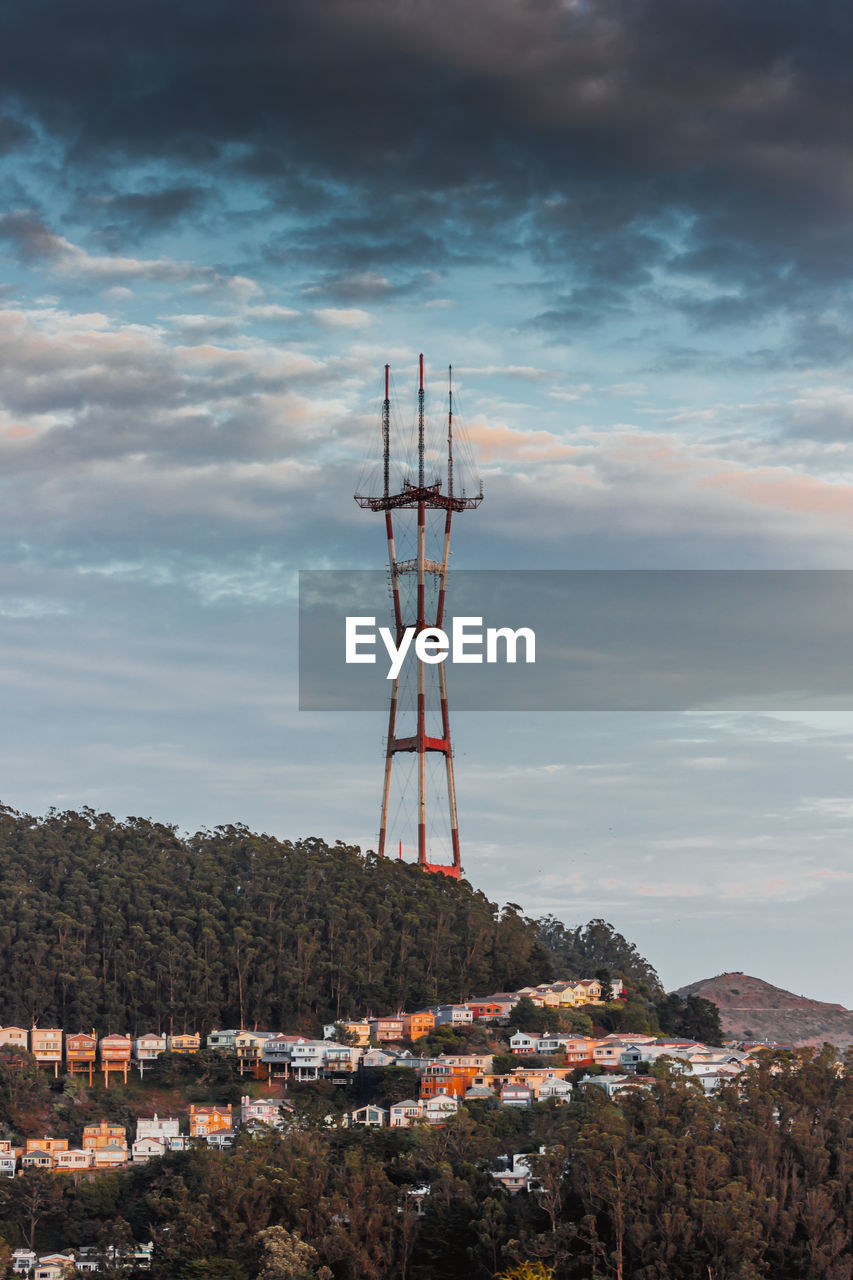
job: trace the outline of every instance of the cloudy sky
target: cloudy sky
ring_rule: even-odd
[[[408,414],[418,351],[426,352],[430,403],[441,403],[446,365],[453,362],[460,409],[486,488],[482,509],[458,520],[454,563],[471,568],[839,569],[853,566],[851,323],[853,319],[853,166],[849,13],[838,3],[628,0],[269,0],[118,4],[32,0],[0,18],[0,549],[0,663],[5,731],[0,742],[3,802],[33,812],[84,806],[171,821],[186,829],[239,821],[280,834],[375,844],[383,716],[297,711],[295,570],[375,566],[383,553],[381,524],[351,501],[376,429],[383,363],[389,361]],[[454,722],[463,859],[469,878],[493,897],[576,923],[601,914],[637,942],[671,986],[736,967],[805,993],[852,1004],[850,953],[853,718],[826,714],[468,713]]]

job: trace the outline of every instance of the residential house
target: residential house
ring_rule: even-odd
[[[284,1125],[284,1118],[282,1114],[282,1103],[276,1098],[252,1098],[247,1095],[241,1098],[241,1125],[245,1125],[251,1121],[255,1121],[273,1129],[282,1129]]]
[[[419,1122],[421,1118],[421,1104],[417,1101],[409,1099],[390,1105],[390,1127],[409,1127],[413,1124]]]
[[[70,1149],[56,1152],[54,1159],[54,1167],[57,1172],[80,1172],[92,1168],[95,1163],[95,1153],[89,1149],[75,1149]]]
[[[435,1017],[435,1026],[448,1025],[467,1025],[473,1023],[473,1012],[466,1004],[454,1004],[452,1005],[440,1005],[431,1010]]]
[[[30,1034],[30,1051],[41,1066],[53,1067],[54,1075],[57,1078],[63,1055],[63,1031],[58,1028],[39,1028],[33,1027]]]
[[[483,1000],[465,1002],[470,1010],[474,1021],[496,1021],[505,1016],[506,1016],[503,1005],[493,1001]]]
[[[52,1169],[54,1166],[54,1159],[52,1154],[42,1146],[35,1145],[30,1149],[28,1141],[28,1149],[22,1155],[21,1161],[22,1169],[37,1168]]]
[[[213,1030],[208,1034],[206,1042],[208,1048],[227,1053],[231,1053],[235,1052],[235,1042],[236,1038],[240,1033],[240,1029],[227,1029],[223,1030]]]
[[[205,1139],[208,1146],[222,1150],[232,1146],[236,1135],[233,1129],[222,1129],[206,1134]]]
[[[77,1250],[75,1263],[77,1272],[94,1273],[102,1271],[105,1264],[112,1269],[119,1267],[136,1271],[150,1269],[153,1253],[153,1241],[145,1244],[134,1244],[133,1249],[127,1252],[118,1250],[113,1246],[107,1246],[105,1250],[95,1246],[82,1246]]]
[[[213,1133],[233,1130],[231,1104],[208,1106],[196,1106],[191,1104],[189,1131],[191,1137],[207,1137]]]
[[[362,1053],[360,1048],[353,1046],[343,1045],[333,1042],[325,1041],[324,1074],[335,1083],[347,1083],[347,1078],[357,1070]]]
[[[520,999],[520,995],[516,992],[497,992],[476,1000],[467,1002],[469,1008],[473,1011],[477,1005],[485,1007],[492,1011],[490,1018],[494,1015],[500,1018],[507,1018]],[[497,1009],[501,1012],[494,1014]]]
[[[370,1036],[370,1031],[368,1019],[357,1021],[343,1021],[327,1024],[323,1027],[324,1038],[333,1039],[339,1033],[337,1028],[341,1027],[345,1033],[354,1038],[358,1047],[364,1047],[369,1044]]]
[[[14,1177],[17,1162],[18,1150],[12,1146],[11,1140],[4,1139],[0,1141],[0,1176]]]
[[[131,1147],[133,1162],[145,1163],[152,1158],[161,1156],[168,1151],[183,1150],[187,1148],[187,1139],[180,1134],[180,1120],[174,1117],[160,1118],[156,1114],[151,1118],[138,1118],[137,1123],[136,1138]]]
[[[567,1102],[571,1100],[572,1086],[570,1082],[557,1076],[548,1076],[541,1081],[538,1087],[537,1096],[537,1101],[546,1101],[552,1098],[559,1102]]]
[[[201,1046],[201,1037],[199,1033],[182,1033],[175,1035],[169,1035],[167,1038],[167,1051],[171,1053],[195,1053],[199,1051]]]
[[[83,1126],[82,1135],[82,1145],[84,1149],[90,1150],[95,1153],[106,1150],[110,1152],[109,1157],[105,1159],[105,1164],[122,1163],[127,1160],[127,1136],[125,1128],[120,1125],[113,1125],[102,1119],[100,1123]],[[115,1160],[115,1148],[120,1153],[120,1159]]]
[[[24,1248],[19,1248],[14,1250],[11,1256],[12,1268],[12,1272],[17,1275],[29,1275],[35,1267],[38,1260],[38,1256],[34,1251]]]
[[[92,1082],[96,1056],[97,1038],[94,1032],[90,1034],[81,1032],[74,1034],[67,1034],[66,1039],[66,1061],[68,1073],[73,1076],[78,1073],[88,1074],[90,1086]]]
[[[420,1011],[402,1014],[403,1034],[413,1042],[428,1035],[435,1025],[435,1015],[430,1011]]]
[[[139,1117],[137,1121],[136,1135],[137,1139],[152,1137],[172,1138],[178,1136],[180,1132],[180,1121],[177,1117],[161,1118],[155,1113],[153,1117],[149,1118]]]
[[[506,1106],[525,1107],[530,1107],[534,1099],[534,1091],[531,1086],[517,1083],[507,1083],[501,1087],[500,1094],[501,1104]]]
[[[638,1050],[641,1056],[635,1060],[644,1060],[653,1055],[656,1050],[654,1038],[630,1034],[623,1036],[610,1035],[598,1041],[593,1050],[593,1062],[604,1067],[618,1068],[622,1065],[621,1060],[624,1053],[631,1050]],[[637,1057],[629,1053],[629,1058]]]
[[[425,1100],[443,1093],[461,1098],[481,1074],[478,1068],[452,1065],[442,1059],[438,1058],[425,1067],[420,1080],[420,1099]]]
[[[124,1082],[127,1083],[127,1076],[132,1054],[132,1040],[130,1036],[113,1033],[101,1038],[99,1045],[100,1060],[105,1079],[105,1085],[109,1088],[109,1078],[111,1073],[121,1072]]]
[[[578,985],[584,988],[586,995],[586,1003],[602,1003],[602,988],[601,984],[596,978],[591,979],[583,979],[579,980]]]
[[[269,1075],[282,1075],[286,1077],[290,1074],[291,1052],[293,1044],[297,1043],[303,1038],[295,1035],[279,1034],[271,1037],[262,1045],[261,1060],[268,1068]]]
[[[574,1068],[578,1068],[593,1065],[594,1059],[593,1055],[594,1047],[600,1042],[592,1037],[578,1036],[572,1036],[565,1039],[563,1046],[563,1051],[566,1062]]]
[[[495,1102],[495,1094],[492,1088],[485,1084],[473,1084],[463,1095],[466,1102],[470,1100],[490,1101]]]
[[[141,1137],[136,1137],[131,1146],[131,1156],[133,1164],[147,1164],[151,1158],[160,1158],[165,1155],[168,1148],[168,1140],[164,1135],[158,1136],[148,1135]]]
[[[440,1061],[452,1067],[471,1069],[481,1073],[488,1073],[492,1071],[493,1054],[442,1054],[439,1059],[428,1059],[424,1061],[424,1066],[436,1061]]]
[[[627,1089],[638,1088],[650,1088],[655,1082],[653,1077],[633,1075],[602,1075],[590,1077],[583,1077],[578,1083],[583,1086],[592,1085],[602,1088],[609,1098]]]
[[[518,1030],[510,1037],[510,1052],[517,1055],[532,1055],[538,1052],[538,1043],[540,1038],[538,1034],[525,1032]]]
[[[29,1039],[28,1032],[23,1028],[12,1026],[0,1028],[0,1047],[12,1047],[27,1050],[29,1049]]]
[[[291,1072],[295,1080],[300,1081],[320,1079],[324,1075],[326,1060],[326,1055],[330,1047],[334,1042],[324,1040],[306,1039],[301,1037],[292,1042],[290,1054]],[[341,1048],[346,1048],[346,1046],[335,1046]]]
[[[458,1113],[459,1101],[456,1096],[444,1093],[440,1093],[433,1096],[423,1099],[421,1103],[421,1114],[424,1120],[433,1125],[441,1125]]]
[[[426,1203],[431,1193],[431,1187],[427,1182],[413,1187],[407,1188],[405,1192],[405,1203],[412,1206],[417,1216],[422,1217],[426,1210],[427,1205]],[[405,1211],[402,1205],[398,1209],[398,1213],[402,1213]]]
[[[404,1024],[402,1015],[392,1017],[374,1018],[368,1019],[371,1038],[383,1042],[398,1042],[404,1038]]]
[[[235,1036],[234,1049],[240,1065],[240,1073],[243,1074],[245,1067],[251,1068],[261,1063],[264,1044],[275,1037],[275,1033],[270,1031],[241,1031]]]
[[[346,1114],[350,1125],[362,1125],[370,1127],[383,1127],[388,1125],[389,1117],[389,1111],[385,1108],[372,1104],[367,1104]]]
[[[70,1276],[73,1272],[75,1267],[75,1257],[73,1253],[50,1253],[44,1255],[40,1255],[33,1271],[33,1280],[62,1280],[62,1277]]]
[[[159,1057],[168,1051],[168,1037],[164,1034],[149,1032],[133,1040],[132,1054],[139,1067],[141,1076],[144,1072],[145,1066],[156,1062]]]
[[[501,1157],[501,1168],[491,1172],[491,1176],[509,1195],[514,1195],[521,1191],[530,1191],[532,1186],[535,1182],[525,1155],[515,1154],[509,1157]]]
[[[63,1138],[44,1137],[39,1139],[26,1139],[26,1148],[22,1155],[21,1163],[23,1168],[40,1167],[49,1169],[54,1167],[57,1154],[68,1150],[69,1145],[68,1140]]]
[[[371,1048],[364,1051],[362,1055],[361,1062],[362,1066],[367,1067],[377,1067],[392,1066],[396,1064],[397,1060],[397,1055],[390,1051],[378,1048]]]

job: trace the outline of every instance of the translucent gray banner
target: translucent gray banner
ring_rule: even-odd
[[[521,571],[460,571],[449,574],[444,626],[450,640],[454,618],[482,618],[483,646],[469,645],[466,652],[486,654],[485,635],[487,628],[528,628],[535,633],[535,662],[525,662],[525,644],[520,640],[514,665],[503,660],[506,644],[496,642],[498,662],[460,663],[449,655],[444,665],[453,710],[846,710],[853,707],[853,571]],[[356,652],[376,655],[376,663],[346,663],[347,618],[375,618],[375,627],[394,628],[387,575],[380,571],[313,570],[300,572],[300,708],[306,710],[378,710],[388,705],[390,657],[381,638],[360,643]],[[428,581],[426,614],[434,616],[436,597]],[[414,622],[409,583],[403,621]],[[409,675],[416,661],[413,645],[403,664]],[[372,629],[359,624],[362,637]]]

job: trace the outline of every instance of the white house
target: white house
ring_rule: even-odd
[[[160,1158],[167,1152],[167,1140],[166,1136],[147,1136],[136,1139],[131,1145],[131,1158],[133,1163],[144,1164],[153,1158]]]
[[[156,1113],[150,1118],[137,1118],[136,1139],[149,1138],[169,1138],[178,1136],[180,1132],[180,1120],[174,1117],[160,1118]]]
[[[495,1171],[491,1171],[491,1176],[508,1194],[513,1195],[523,1190],[529,1191],[534,1180],[526,1156],[517,1154],[510,1157],[503,1157],[501,1161],[502,1167]]]
[[[555,1076],[549,1076],[541,1081],[538,1091],[538,1100],[543,1101],[552,1098],[562,1102],[567,1102],[571,1099],[572,1087],[570,1082]]]
[[[421,1104],[421,1114],[428,1123],[436,1125],[444,1124],[450,1118],[457,1113],[459,1106],[458,1098],[445,1093],[439,1093],[432,1097],[423,1100]]]
[[[383,1127],[389,1124],[389,1110],[373,1104],[367,1104],[346,1114],[349,1125],[364,1125],[370,1127]]]
[[[134,1060],[142,1066],[154,1062],[167,1051],[167,1036],[152,1032],[143,1035],[133,1040],[132,1052]]]

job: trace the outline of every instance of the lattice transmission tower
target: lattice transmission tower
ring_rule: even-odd
[[[385,514],[389,586],[398,647],[408,625],[415,627],[415,636],[426,628],[443,627],[452,517],[454,513],[477,508],[483,499],[482,483],[473,496],[454,489],[454,409],[452,373],[449,369],[446,435],[439,448],[435,430],[425,418],[424,355],[419,356],[416,437],[407,456],[392,459],[391,434],[390,366],[385,365],[385,391],[381,416],[382,456],[382,486],[380,494],[355,494],[359,507]],[[386,845],[397,837],[400,858],[404,848],[416,848],[418,864],[425,870],[460,878],[461,864],[445,663],[425,664],[414,656],[414,639],[402,673],[392,682],[378,841],[378,856],[386,856]],[[395,762],[401,755],[416,763],[415,778],[401,778],[398,813],[388,816]],[[430,860],[441,840],[437,811],[446,805],[449,862]],[[406,800],[416,796],[416,816],[409,816]],[[429,778],[431,761],[444,765]],[[396,820],[399,831],[388,826]]]

